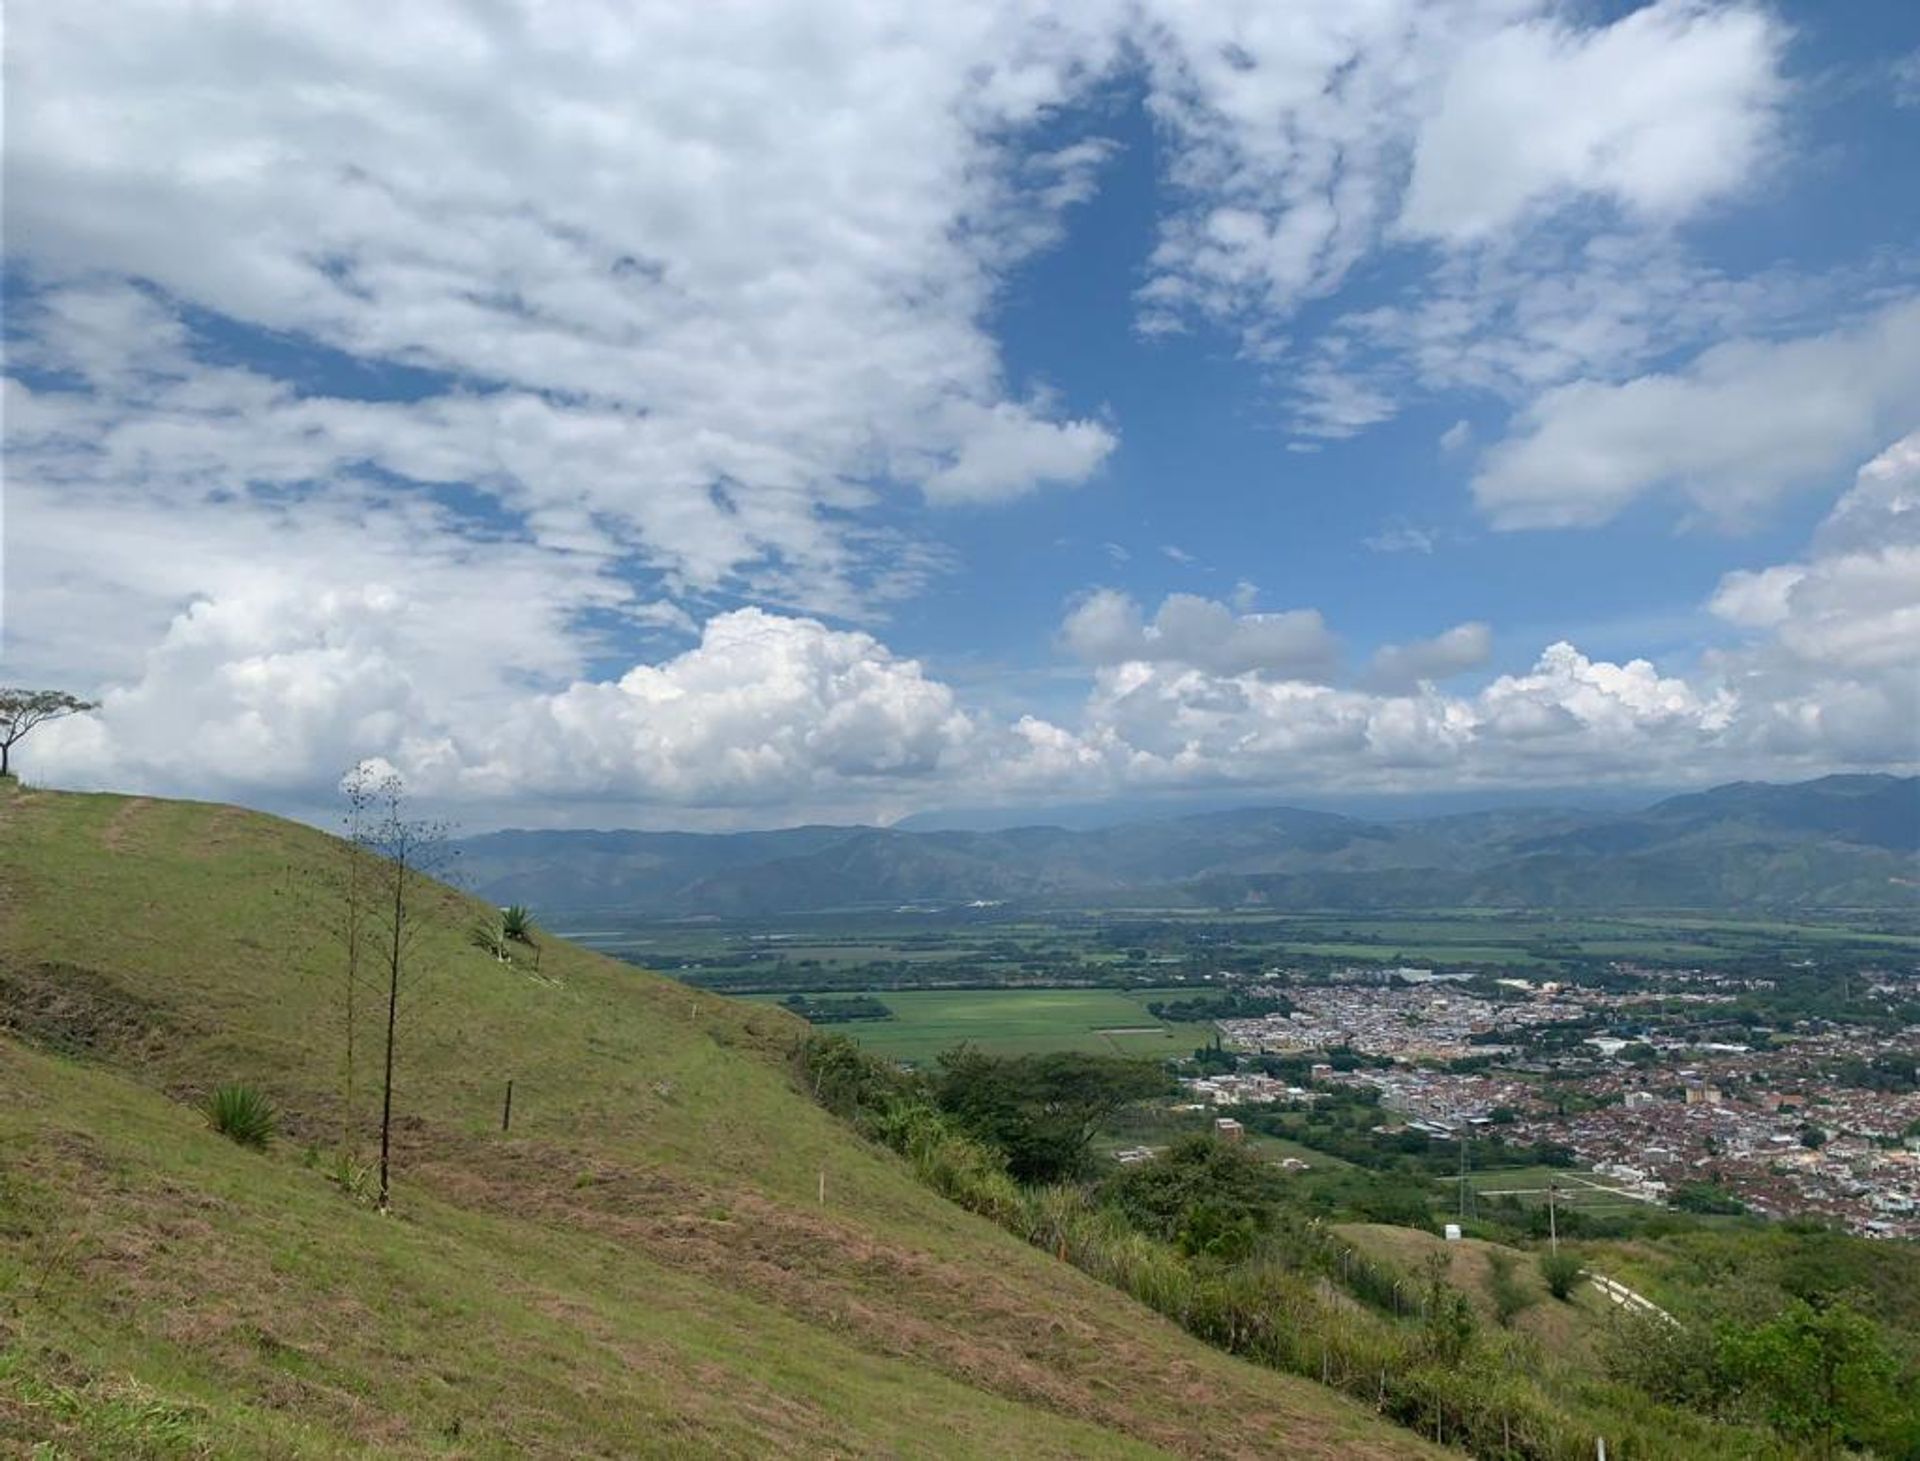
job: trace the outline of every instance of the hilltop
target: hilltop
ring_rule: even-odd
[[[469,942],[484,905],[442,886],[425,897],[411,958],[420,980],[402,1019],[395,1212],[384,1217],[351,1195],[332,1159],[344,1123],[364,1153],[372,1126],[368,1082],[344,1105],[339,1008],[342,844],[312,829],[227,806],[0,789],[0,1450],[47,1439],[82,1455],[922,1454],[1416,1456],[1431,1449],[1328,1390],[1220,1355],[1134,1302],[933,1195],[891,1154],[856,1137],[796,1089],[788,1055],[801,1025],[779,1011],[707,996],[542,935],[539,965],[500,963]],[[196,1102],[232,1079],[260,1087],[282,1112],[282,1138],[261,1154],[208,1131]],[[512,1130],[499,1131],[507,1080],[515,1082]]]
[[[501,898],[527,897],[576,910],[605,909],[639,915],[735,917],[982,900],[1055,908],[1115,904],[1299,910],[1462,907],[1731,909],[1912,906],[1920,861],[1920,778],[1857,774],[1782,786],[1746,782],[1668,799],[1629,814],[1529,808],[1385,823],[1291,808],[1254,808],[1075,831],[1043,826],[988,832],[818,826],[734,834],[505,830],[463,844],[465,871],[480,891]]]

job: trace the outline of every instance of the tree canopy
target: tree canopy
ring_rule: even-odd
[[[83,700],[64,691],[9,687],[0,689],[0,777],[10,774],[11,748],[41,724],[73,714],[84,713],[97,708],[97,703]]]
[[[1062,1052],[998,1058],[964,1045],[943,1055],[933,1088],[937,1102],[971,1134],[1006,1151],[1010,1173],[1022,1182],[1054,1182],[1082,1175],[1088,1167],[1092,1136],[1122,1107],[1169,1090],[1171,1081],[1157,1064],[1111,1056]]]

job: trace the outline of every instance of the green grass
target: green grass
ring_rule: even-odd
[[[1022,989],[887,991],[878,996],[895,1012],[892,1020],[855,1022],[838,1027],[878,1054],[923,1064],[932,1062],[941,1052],[965,1041],[997,1055],[1066,1050],[1162,1058],[1186,1054],[1212,1037],[1212,1025],[1168,1024],[1149,1014],[1148,1003],[1171,998],[1193,998],[1196,990]],[[758,1002],[774,1002],[785,995],[754,996]]]
[[[1328,1391],[1221,1356],[1121,1296],[928,1192],[899,1159],[854,1137],[793,1086],[786,1053],[802,1027],[780,1011],[706,995],[546,938],[539,977],[470,948],[477,904],[443,889],[424,900],[398,1062],[394,1214],[382,1217],[330,1179],[342,1131],[362,1163],[375,1137],[369,1040],[352,1108],[343,1104],[338,892],[327,880],[339,845],[303,827],[215,806],[0,791],[0,1094],[0,1455],[48,1441],[58,1455],[426,1456],[771,1454],[1121,1456],[1212,1450],[1362,1457],[1427,1454],[1419,1442]],[[262,1154],[209,1131],[197,1103],[232,1080],[258,1087],[281,1112],[281,1138]],[[515,1081],[512,1132],[498,1130],[506,1080]]]
[[[1556,1203],[1564,1209],[1575,1208],[1592,1211],[1633,1209],[1646,1206],[1617,1191],[1618,1181],[1589,1172],[1566,1168],[1532,1166],[1513,1168],[1493,1168],[1469,1172],[1468,1182],[1477,1193],[1514,1193],[1523,1205],[1543,1205],[1547,1202],[1550,1184],[1557,1186]],[[1443,1178],[1451,1190],[1456,1178]]]

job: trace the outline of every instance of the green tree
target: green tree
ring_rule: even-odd
[[[97,703],[80,699],[66,692],[9,687],[0,689],[0,778],[9,775],[11,749],[39,725],[68,716],[98,709]]]
[[[1754,1326],[1731,1326],[1722,1333],[1722,1346],[1728,1368],[1752,1402],[1783,1435],[1812,1444],[1823,1454],[1831,1454],[1841,1442],[1864,1441],[1887,1420],[1895,1365],[1871,1319],[1841,1301],[1819,1308],[1797,1299],[1775,1318]]]
[[[1005,1151],[1011,1174],[1021,1182],[1044,1183],[1071,1179],[1086,1174],[1093,1135],[1123,1107],[1169,1090],[1170,1080],[1156,1064],[1117,1057],[1060,1052],[1018,1057],[994,1057],[965,1045],[943,1054],[934,1084],[935,1100],[972,1135]]]
[[[1232,1229],[1257,1235],[1271,1228],[1276,1211],[1286,1196],[1286,1180],[1270,1162],[1264,1161],[1240,1146],[1201,1135],[1184,1138],[1155,1160],[1124,1169],[1101,1186],[1100,1199],[1145,1233],[1176,1243],[1190,1253],[1204,1250],[1219,1233]]]

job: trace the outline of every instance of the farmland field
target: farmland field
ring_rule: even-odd
[[[1147,1004],[1167,997],[1191,996],[1192,990],[1042,989],[1004,989],[888,991],[881,996],[895,1014],[891,1019],[834,1025],[879,1054],[924,1065],[963,1040],[998,1055],[1067,1050],[1163,1058],[1185,1054],[1211,1038],[1211,1026],[1168,1024],[1150,1015]],[[755,999],[770,1003],[780,996],[760,995]]]
[[[1557,1187],[1557,1203],[1563,1210],[1575,1208],[1590,1212],[1631,1210],[1644,1205],[1619,1190],[1619,1183],[1582,1170],[1538,1166],[1515,1168],[1495,1168],[1472,1171],[1466,1180],[1479,1196],[1514,1195],[1526,1206],[1546,1204],[1549,1185]],[[1456,1190],[1457,1179],[1443,1179],[1450,1191]]]
[[[588,946],[715,991],[740,995],[788,993],[1104,989],[1114,993],[1183,986],[1190,990],[1272,968],[1313,976],[1351,965],[1504,972],[1534,977],[1582,977],[1608,961],[1624,961],[1641,967],[1734,969],[1756,960],[1869,961],[1920,955],[1914,921],[1884,914],[1789,922],[1678,915],[1531,914],[1482,910],[1278,915],[1100,911],[1043,916],[961,909],[738,922],[645,923],[597,913],[587,922],[550,912],[547,926]],[[1092,1027],[1070,1015],[1066,1023],[1081,1036]]]

